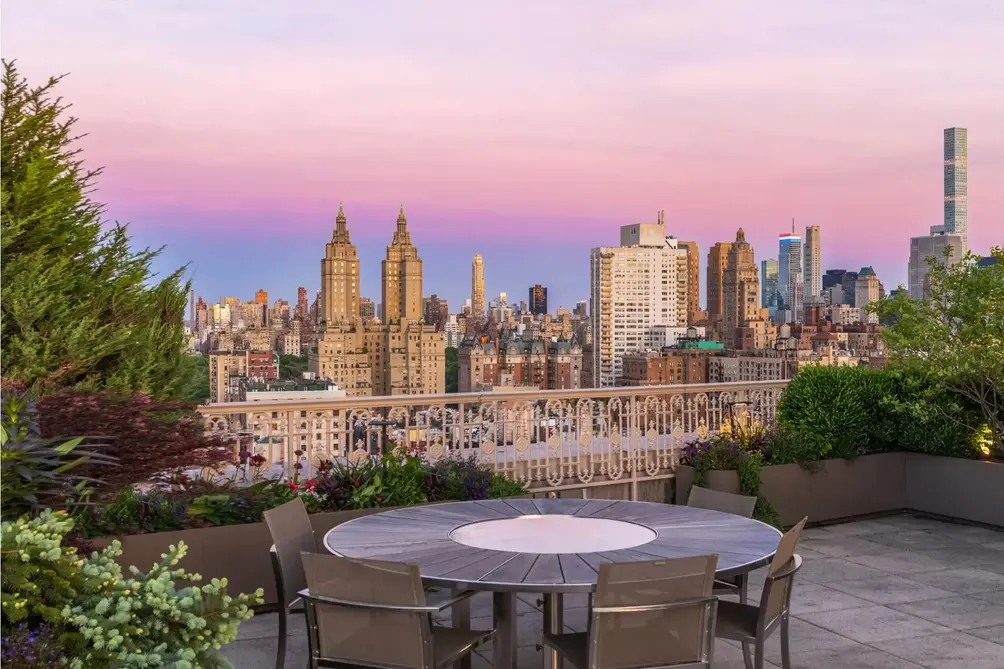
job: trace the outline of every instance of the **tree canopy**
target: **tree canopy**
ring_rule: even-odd
[[[941,380],[946,389],[979,408],[989,431],[989,437],[998,454],[1004,455],[1004,250],[995,246],[986,262],[968,253],[961,263],[952,264],[934,259],[929,259],[930,300],[911,299],[902,292],[894,298],[887,298],[876,304],[874,310],[893,325],[883,330],[883,337],[894,362],[916,369],[930,378]]]
[[[103,205],[91,198],[100,169],[86,169],[77,143],[76,118],[68,114],[69,105],[54,93],[61,78],[51,78],[40,86],[31,86],[11,62],[3,61],[2,82],[1,192],[3,273],[2,316],[0,323],[4,377],[24,382],[33,390],[44,392],[68,389],[103,390],[125,393],[144,392],[155,397],[172,398],[183,396],[196,363],[184,352],[184,315],[188,285],[183,282],[184,267],[158,280],[150,266],[160,250],[132,250],[125,225],[105,223]]]

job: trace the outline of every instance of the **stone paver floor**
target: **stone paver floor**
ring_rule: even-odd
[[[795,581],[791,635],[792,664],[800,669],[1004,669],[1004,532],[907,515],[900,515],[805,530],[799,551],[805,562]],[[275,665],[277,614],[263,614],[242,625],[239,639],[225,648],[225,653],[237,669],[264,669]],[[518,669],[537,669],[542,666],[542,654],[535,647],[540,637],[541,615],[532,594],[520,597]],[[294,619],[285,666],[295,669],[305,668],[307,652],[303,617]],[[739,644],[718,639],[715,646],[715,669],[741,669],[743,665]],[[565,625],[572,631],[586,630],[586,601],[582,595],[566,597]],[[490,594],[478,594],[472,602],[472,623],[475,628],[491,628]],[[768,643],[766,657],[769,667],[780,667],[780,641],[776,632]],[[490,644],[475,656],[472,669],[486,669],[492,664]],[[763,583],[763,569],[751,575],[750,594],[755,600]]]

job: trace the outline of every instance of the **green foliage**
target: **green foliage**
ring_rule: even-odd
[[[0,396],[0,507],[4,519],[13,519],[27,513],[35,514],[43,508],[68,508],[86,499],[95,480],[78,474],[81,466],[87,463],[105,466],[114,464],[114,459],[97,451],[98,446],[92,444],[80,449],[83,438],[79,437],[67,440],[42,438],[33,401],[28,395],[5,388]]]
[[[918,369],[894,366],[884,370],[864,368],[808,367],[799,370],[782,396],[778,410],[778,422],[782,437],[775,444],[771,454],[770,464],[798,463],[805,464],[830,458],[852,458],[863,454],[896,450],[913,451],[945,456],[974,457],[979,454],[973,439],[981,421],[978,412],[961,398],[947,391],[940,379],[923,376]]]
[[[184,360],[184,365],[186,373],[177,393],[177,398],[186,401],[202,404],[207,403],[210,397],[209,372],[209,358],[204,355],[188,355]]]
[[[308,371],[308,355],[305,353],[299,356],[289,355],[279,355],[279,378],[284,380],[289,379],[297,379],[302,378],[303,373]],[[207,369],[207,380],[208,378],[208,367]]]
[[[73,520],[62,511],[45,510],[37,518],[23,516],[14,521],[3,522],[0,531],[2,590],[1,599],[4,624],[17,623],[30,618],[43,620],[49,623],[60,623],[64,621],[62,608],[75,602],[75,598],[89,592],[100,592],[107,586],[82,570],[84,561],[73,548],[62,546],[63,537],[73,528]]]
[[[171,546],[146,575],[135,567],[130,567],[131,577],[125,576],[116,561],[122,554],[119,542],[86,558],[77,555],[76,549],[62,546],[65,535],[73,529],[73,521],[63,513],[46,510],[36,519],[23,518],[2,524],[2,605],[5,627],[26,620],[44,621],[59,630],[58,638],[71,667],[105,669],[124,667],[229,667],[229,663],[215,651],[235,638],[239,624],[252,616],[251,605],[263,603],[261,589],[252,595],[228,596],[226,579],[214,579],[206,585],[178,588],[177,582],[196,583],[202,578],[176,567],[187,551],[185,545]]]
[[[445,349],[445,389],[447,393],[454,393],[458,392],[459,376],[459,352],[457,348],[453,347],[449,347]]]
[[[709,471],[736,471],[739,479],[739,494],[757,498],[753,518],[780,528],[780,519],[772,504],[761,491],[761,468],[764,462],[764,454],[759,448],[745,446],[727,434],[713,436],[709,441],[691,445],[685,450],[684,463],[693,468],[693,486],[706,486]]]
[[[998,457],[1004,457],[1004,250],[997,246],[990,251],[996,262],[979,266],[978,258],[968,253],[962,262],[954,265],[929,259],[930,300],[913,299],[902,293],[880,301],[871,308],[884,320],[893,324],[882,332],[892,362],[925,378],[937,380],[962,403],[978,408],[990,433],[992,445]],[[942,420],[957,421],[957,416],[947,410],[940,415]]]
[[[882,400],[892,392],[891,378],[882,371],[864,368],[809,366],[799,370],[781,397],[778,409],[778,423],[781,430],[790,431],[790,439],[786,439],[773,453],[772,461],[779,464],[794,462],[802,463],[831,458],[852,458],[865,453],[886,450],[891,446],[882,434],[883,415]]]
[[[130,487],[122,489],[105,504],[97,505],[78,514],[80,529],[84,536],[88,537],[170,531],[183,529],[185,525],[186,506],[184,500],[157,490],[142,493]]]
[[[53,92],[60,79],[51,79],[39,87],[30,87],[12,63],[3,62],[3,75],[0,168],[0,250],[4,259],[0,330],[5,377],[24,381],[31,389],[47,391],[67,388],[104,389],[128,393],[142,390],[156,397],[175,397],[186,379],[183,320],[188,286],[182,284],[182,269],[156,282],[149,266],[159,250],[132,251],[125,226],[102,227],[103,207],[89,198],[100,170],[86,170],[76,144],[75,119],[66,114],[67,106]]]
[[[488,491],[488,497],[492,499],[521,496],[527,494],[528,490],[524,483],[510,479],[504,475],[500,474],[493,474],[490,481]]]

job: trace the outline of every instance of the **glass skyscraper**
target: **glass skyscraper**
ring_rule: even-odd
[[[968,230],[967,152],[967,128],[953,127],[944,130],[944,234],[957,235],[962,239],[962,255],[968,250]]]
[[[802,322],[804,290],[802,248],[802,242],[801,237],[792,233],[780,234],[779,243],[778,277],[781,296],[784,304],[784,308],[791,311],[791,322]]]
[[[772,258],[761,261],[761,307],[769,309],[769,316],[771,320],[775,320],[777,312],[781,305],[782,300],[780,291],[779,278],[779,267],[778,260]]]

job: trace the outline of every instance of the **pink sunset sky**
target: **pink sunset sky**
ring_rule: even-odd
[[[485,255],[487,291],[523,300],[531,283],[548,285],[552,307],[588,296],[588,248],[616,244],[619,225],[651,220],[664,208],[669,232],[707,247],[744,227],[759,259],[777,256],[777,235],[791,226],[821,225],[825,268],[873,266],[888,289],[905,280],[910,237],[942,221],[942,129],[955,125],[969,128],[969,245],[978,254],[1004,241],[1004,1],[986,0],[607,2],[271,1],[9,0],[2,8],[2,54],[34,82],[52,74],[71,73],[59,87],[80,120],[88,164],[105,166],[96,197],[107,203],[109,218],[129,223],[138,244],[166,247],[160,270],[188,263],[196,291],[210,300],[226,294],[250,298],[259,286],[294,301],[296,285],[318,288],[320,259],[341,200],[363,263],[363,294],[379,300],[379,264],[401,202],[425,264],[426,294],[439,293],[456,305],[469,294],[470,256]]]

